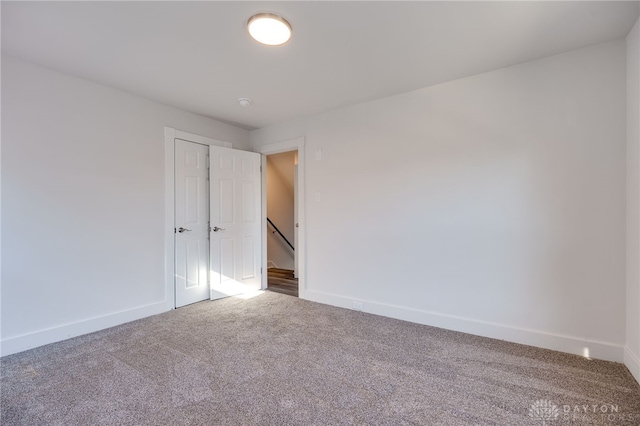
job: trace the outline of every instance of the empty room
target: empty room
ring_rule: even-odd
[[[12,425],[640,425],[640,1],[281,1],[113,1],[1,1],[0,424]]]

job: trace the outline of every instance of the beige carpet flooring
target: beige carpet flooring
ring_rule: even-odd
[[[623,365],[519,345],[322,305],[269,291],[250,299],[229,298],[212,302],[203,302],[134,322],[0,359],[1,380],[1,421],[3,425],[382,425],[544,425],[587,424],[640,425],[640,387]]]

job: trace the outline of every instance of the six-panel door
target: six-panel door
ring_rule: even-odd
[[[211,258],[210,279],[211,299],[219,298],[243,293],[261,288],[261,214],[260,155],[256,153],[211,146],[210,151],[210,214],[212,231],[210,235],[210,246]]]
[[[182,306],[210,298],[208,280],[209,258],[208,224],[209,218],[208,146],[176,139],[175,144],[175,291],[176,308]]]

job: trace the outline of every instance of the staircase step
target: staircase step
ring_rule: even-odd
[[[267,290],[289,295],[298,297],[298,279],[294,277],[294,271],[292,270],[276,268],[268,268],[268,285]]]
[[[294,273],[294,271],[293,270],[274,268],[269,268],[268,271],[268,275],[293,277]]]
[[[268,280],[268,284],[270,285],[275,284],[282,285],[286,285],[296,287],[298,286],[298,280],[296,279],[289,279],[278,277],[269,277]]]

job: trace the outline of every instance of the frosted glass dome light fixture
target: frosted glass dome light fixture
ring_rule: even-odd
[[[281,45],[287,42],[291,38],[292,30],[291,26],[287,20],[280,16],[270,13],[259,13],[251,17],[247,23],[248,32],[253,39],[262,44],[273,46]]]

